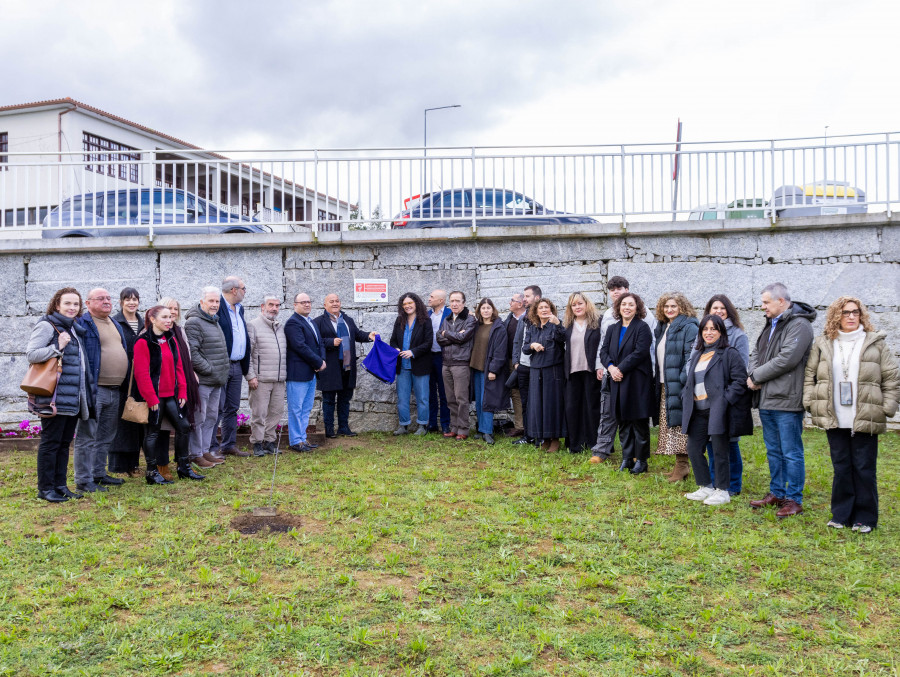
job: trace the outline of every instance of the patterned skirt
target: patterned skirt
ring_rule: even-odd
[[[666,400],[666,388],[663,384],[660,405],[660,417],[657,449],[655,453],[659,455],[668,455],[687,454],[687,435],[681,433],[681,426],[669,426],[667,421]]]

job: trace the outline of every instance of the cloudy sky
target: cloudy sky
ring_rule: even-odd
[[[157,0],[153,2],[0,0],[3,34],[0,44],[0,106],[68,96],[207,148],[249,149],[417,146],[422,144],[423,108],[461,103],[462,108],[429,113],[429,145],[513,145],[659,142],[673,140],[677,117],[684,121],[686,141],[820,136],[828,124],[828,135],[900,130],[896,34],[900,10],[896,0],[669,1],[499,0],[424,2],[401,0],[256,0]]]

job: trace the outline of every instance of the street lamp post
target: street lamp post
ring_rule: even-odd
[[[427,184],[427,113],[430,111],[440,110],[454,108],[460,108],[461,104],[455,104],[437,107],[428,108],[424,109],[423,140],[423,174],[422,178],[423,184],[419,194],[424,195]]]

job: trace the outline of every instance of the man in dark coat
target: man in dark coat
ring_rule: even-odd
[[[287,384],[288,422],[290,449],[299,452],[309,452],[318,446],[307,442],[307,428],[314,400],[317,373],[326,369],[326,352],[320,333],[309,316],[312,308],[310,297],[304,293],[298,293],[294,299],[294,314],[286,321],[284,330],[287,347]]]
[[[246,286],[240,278],[229,275],[222,283],[222,294],[218,311],[219,325],[224,334],[230,359],[230,368],[228,380],[222,390],[220,397],[219,410],[222,432],[221,445],[213,434],[209,451],[212,455],[219,451],[224,455],[249,456],[248,452],[241,451],[236,444],[237,414],[240,406],[242,383],[249,369],[250,349],[250,340],[245,320],[242,302],[246,292]]]
[[[431,292],[428,301],[428,315],[431,322],[434,336],[431,350],[432,364],[429,387],[429,432],[440,432],[447,434],[450,429],[450,411],[442,374],[443,369],[442,348],[436,341],[443,321],[453,313],[446,304],[447,294],[445,290],[436,289]]]
[[[524,295],[520,293],[513,293],[510,302],[510,311],[504,323],[507,329],[509,364],[510,371],[513,364],[518,362],[518,356],[513,356],[516,335],[520,321],[524,319],[526,312]],[[524,435],[523,402],[516,380],[516,386],[510,391],[514,415],[514,428],[507,433],[509,437],[519,437]]]
[[[342,312],[340,297],[333,292],[324,298],[324,313],[312,321],[318,330],[324,345],[326,368],[317,374],[317,387],[322,393],[322,406],[326,438],[334,438],[340,435],[352,437],[357,435],[350,429],[349,422],[350,403],[356,385],[357,373],[357,364],[356,343],[371,342],[375,337],[375,332],[366,333],[358,329],[353,319]],[[337,407],[338,427],[336,433],[334,427],[335,409]]]

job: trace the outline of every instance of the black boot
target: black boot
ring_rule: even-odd
[[[628,459],[623,458],[623,460],[618,470],[623,472],[631,469],[635,466],[633,457]]]
[[[145,476],[146,478],[146,483],[152,485],[154,484],[159,485],[172,484],[173,482],[165,479],[159,472],[155,466],[148,468]]]
[[[144,441],[144,451],[147,469],[145,476],[147,485],[157,485],[172,484],[173,482],[165,479],[158,471],[158,459],[157,446],[159,442],[159,429],[158,424],[154,425],[148,425]]]
[[[188,459],[178,459],[177,470],[178,477],[182,479],[202,480],[206,477],[194,471]]]
[[[630,471],[631,475],[636,475],[648,472],[648,465],[646,461],[638,460],[634,464]]]

